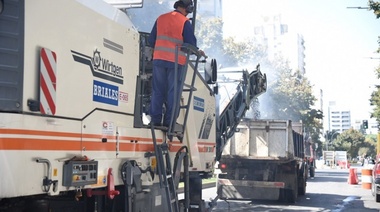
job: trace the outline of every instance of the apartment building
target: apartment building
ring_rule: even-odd
[[[341,133],[342,132],[351,128],[351,112],[349,109],[337,106],[335,102],[329,102],[328,112],[327,116],[328,120],[328,130],[331,131],[336,131]]]

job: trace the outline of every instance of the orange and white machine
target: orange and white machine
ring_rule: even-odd
[[[144,119],[149,103],[151,68],[151,60],[146,42],[147,33],[139,32],[125,10],[101,0],[69,0],[61,1],[39,0],[29,1],[23,0],[1,1],[0,23],[0,211],[15,211],[27,208],[36,211],[74,210],[81,211],[178,211],[179,205],[175,190],[179,181],[186,181],[187,195],[182,208],[188,208],[192,205],[202,208],[200,179],[212,176],[217,145],[221,137],[216,112],[215,85],[207,83],[194,64],[190,61],[185,83],[189,83],[195,88],[191,95],[183,93],[182,98],[189,101],[186,113],[181,111],[179,119],[186,124],[180,135],[169,140],[165,129],[152,129]],[[143,2],[134,0],[130,2],[141,6]],[[160,164],[164,170],[166,179],[162,179],[163,175]],[[175,204],[166,204],[170,200],[175,200]]]

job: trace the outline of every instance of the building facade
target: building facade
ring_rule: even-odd
[[[351,128],[351,112],[349,109],[342,107],[337,106],[335,102],[329,102],[328,111],[328,131],[333,132],[331,131],[336,131],[340,133],[341,133]]]

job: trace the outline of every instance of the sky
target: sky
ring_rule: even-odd
[[[351,111],[352,122],[359,120],[370,119],[371,108],[368,103],[375,84],[380,84],[375,74],[374,70],[380,63],[380,54],[374,54],[378,47],[378,36],[380,36],[380,19],[376,19],[374,13],[365,9],[348,9],[347,7],[367,7],[367,0],[232,0],[223,0],[224,35],[240,38],[247,36],[252,32],[250,26],[254,20],[265,14],[281,14],[283,22],[288,24],[289,32],[295,32],[303,35],[305,42],[305,50],[306,76],[314,87],[315,95],[319,99],[319,90],[323,89],[323,110],[327,112],[328,101],[334,101],[342,107]],[[371,57],[379,59],[369,59]]]

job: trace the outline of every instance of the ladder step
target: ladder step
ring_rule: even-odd
[[[172,133],[168,133],[168,135],[177,136],[183,136],[184,135],[182,131],[173,131]]]
[[[189,88],[187,89],[183,89],[183,91],[195,91],[198,89],[196,88],[195,87],[188,84],[184,84],[184,86],[183,84],[184,88]]]
[[[192,88],[188,89],[183,89],[183,93],[184,92],[197,91],[197,89],[195,88]]]

